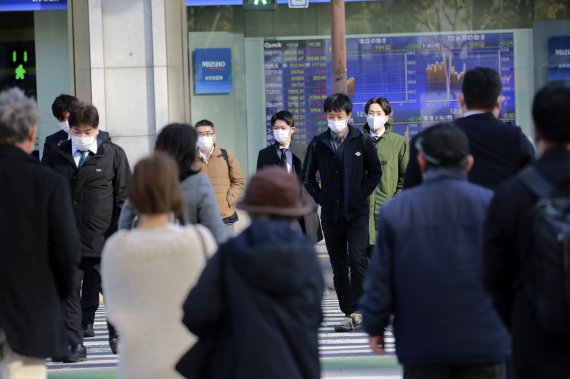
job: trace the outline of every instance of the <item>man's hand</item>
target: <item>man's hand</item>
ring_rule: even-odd
[[[385,354],[385,350],[384,349],[385,347],[384,336],[370,336],[369,339],[369,344],[372,350],[376,353],[381,355]]]

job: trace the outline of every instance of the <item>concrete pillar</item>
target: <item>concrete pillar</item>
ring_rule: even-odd
[[[81,100],[92,102],[100,112],[100,127],[110,133],[112,140],[126,150],[131,166],[140,158],[152,150],[156,135],[163,126],[170,122],[186,122],[190,121],[189,100],[186,8],[184,0],[68,0],[72,76],[71,81],[74,92]]]

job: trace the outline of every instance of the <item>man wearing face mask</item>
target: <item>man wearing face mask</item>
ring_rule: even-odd
[[[73,362],[86,359],[86,351],[82,344],[83,336],[94,336],[93,326],[96,311],[99,305],[99,294],[101,290],[100,261],[102,249],[106,239],[116,231],[121,208],[126,198],[127,182],[131,174],[127,157],[123,149],[108,140],[97,140],[99,120],[97,109],[92,104],[80,104],[71,110],[69,118],[70,130],[70,139],[63,142],[45,158],[45,164],[66,177],[70,184],[75,218],[82,242],[80,272],[73,295],[66,300],[65,316],[69,324],[75,323],[80,331],[83,325],[83,333],[70,336],[70,355],[63,360]],[[109,326],[111,350],[116,351],[116,336],[112,327]]]
[[[58,126],[62,129],[46,137],[41,160],[44,161],[45,157],[55,150],[60,143],[66,141],[70,138],[68,121],[71,110],[77,107],[81,103],[75,96],[64,94],[62,94],[56,97],[52,105],[52,113],[58,121]],[[111,139],[108,132],[100,130],[97,138],[102,141]]]
[[[376,239],[377,229],[376,222],[380,213],[382,205],[388,200],[398,194],[402,190],[404,181],[404,175],[408,164],[409,156],[409,152],[408,141],[402,136],[392,132],[390,123],[388,122],[392,114],[392,109],[391,105],[387,99],[383,97],[372,98],[365,104],[366,122],[363,127],[364,133],[370,136],[375,146],[382,168],[382,175],[380,183],[374,190],[370,198],[369,233],[369,239],[367,251],[367,256],[370,258]]]
[[[293,140],[292,137],[296,130],[293,114],[288,111],[279,111],[272,116],[271,120],[271,124],[273,131],[274,143],[259,151],[258,155],[257,166],[257,171],[266,166],[276,165],[284,168],[290,173],[294,173],[301,181],[302,167],[306,152],[306,146]],[[308,193],[305,188],[302,188],[302,196],[305,202],[311,206],[311,212],[298,219],[304,234],[315,244],[323,238],[317,211],[318,205]]]
[[[200,170],[209,177],[213,187],[220,214],[225,226],[228,239],[233,236],[236,222],[238,221],[238,216],[236,212],[235,206],[245,184],[245,179],[238,162],[233,152],[229,150],[221,148],[215,144],[216,137],[214,124],[210,121],[205,119],[196,123],[195,126],[198,137],[197,143],[198,147],[200,160],[199,161]]]
[[[333,280],[340,307],[345,316],[341,324],[335,326],[335,331],[346,332],[360,329],[363,317],[357,311],[357,304],[363,292],[362,285],[367,266],[366,250],[369,230],[369,197],[377,186],[382,176],[382,168],[371,139],[349,123],[352,113],[352,102],[347,95],[338,93],[330,96],[325,100],[323,108],[327,118],[329,129],[314,138],[307,148],[302,177],[306,188],[313,198],[321,207],[321,219],[327,249],[333,272]],[[318,170],[320,177],[320,186],[317,181],[316,174]]]

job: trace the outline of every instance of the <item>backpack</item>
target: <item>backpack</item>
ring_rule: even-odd
[[[225,160],[228,167],[229,170],[231,168],[229,164],[228,155],[227,150],[222,148],[220,148],[221,154],[224,160]]]
[[[238,216],[237,212],[233,212],[235,213],[231,215],[222,219],[223,223],[225,224],[234,223],[238,221]],[[227,150],[220,147],[221,155],[227,164],[228,170],[231,170],[231,167],[229,163]]]
[[[529,252],[529,270],[523,273],[522,280],[528,290],[535,307],[537,317],[539,324],[546,333],[557,338],[570,337],[570,196],[553,196],[554,189],[552,185],[538,173],[533,166],[521,173],[520,178],[527,188],[539,198],[532,210]],[[534,285],[529,282],[529,277],[534,279]]]

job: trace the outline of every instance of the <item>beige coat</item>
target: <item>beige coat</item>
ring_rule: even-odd
[[[245,184],[244,176],[239,164],[233,152],[227,149],[228,158],[227,163],[224,158],[219,147],[216,145],[210,159],[206,165],[200,158],[198,162],[201,172],[207,174],[211,181],[220,212],[220,216],[223,218],[229,217],[235,213],[235,206]]]
[[[175,365],[179,358],[196,342],[196,337],[187,330],[181,321],[183,316],[182,306],[187,295],[197,281],[206,262],[204,250],[197,234],[198,228],[203,237],[206,247],[206,254],[211,255],[217,247],[209,231],[201,225],[182,227],[170,224],[167,226],[151,230],[135,229],[128,231],[122,230],[114,234],[107,242],[104,248],[102,258],[102,278],[108,319],[116,328],[120,337],[118,375],[118,379],[157,379],[183,378],[175,370]]]

